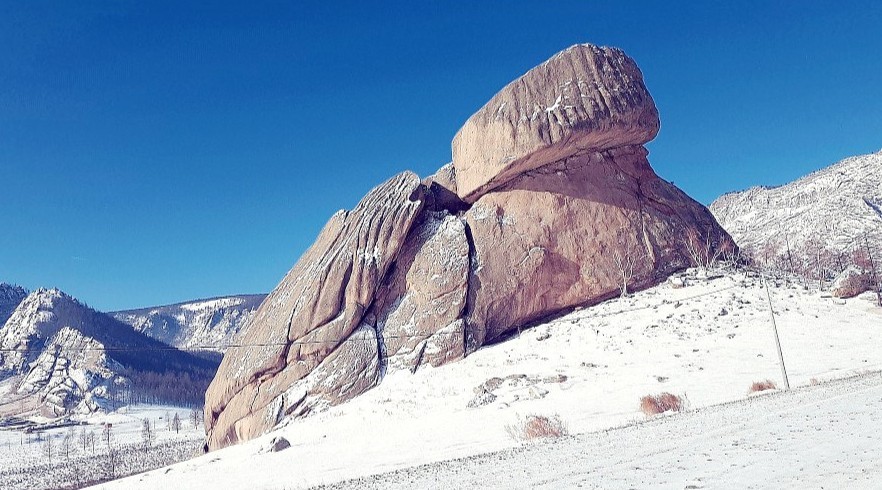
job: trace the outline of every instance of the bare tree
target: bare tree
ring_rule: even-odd
[[[616,246],[613,251],[613,259],[619,275],[621,282],[619,286],[620,292],[620,297],[624,297],[628,295],[628,290],[631,280],[635,274],[635,269],[638,264],[646,259],[646,254],[636,242],[627,240],[626,238],[620,238]]]
[[[103,426],[102,435],[108,450],[110,449],[113,435],[113,428],[112,423],[105,423]]]
[[[52,459],[54,447],[53,448],[52,434],[47,434],[45,439],[44,439],[42,447],[43,453],[46,457],[50,465],[52,464]]]
[[[79,441],[82,446],[83,453],[87,450],[87,446],[89,442],[89,436],[88,434],[85,426],[83,426],[79,434]]]
[[[114,479],[116,476],[117,469],[120,462],[120,456],[119,449],[115,447],[108,446],[108,450],[105,458],[106,466],[106,474],[109,479]]]
[[[719,258],[723,248],[717,245],[712,236],[711,230],[707,230],[703,235],[696,227],[688,227],[684,234],[684,243],[687,253],[695,266],[703,270],[709,269]]]
[[[64,435],[61,441],[60,452],[66,460],[69,460],[72,447],[76,436],[75,430],[72,426]]]
[[[144,418],[142,421],[141,435],[145,453],[146,454],[152,446],[155,439],[155,431],[151,426],[150,422],[148,418]]]
[[[742,253],[740,248],[738,248],[730,237],[725,237],[720,243],[719,248],[722,259],[725,263],[733,267],[737,267],[742,261]]]
[[[863,242],[869,268],[871,282],[873,289],[877,297],[877,305],[882,307],[882,286],[879,282],[875,258],[869,243],[869,239],[866,232],[863,237]]]
[[[181,420],[178,413],[176,411],[175,413],[172,420],[172,430],[173,430],[177,433],[179,433],[181,426]]]
[[[199,428],[199,424],[201,420],[202,415],[201,411],[197,409],[193,409],[191,413],[191,420],[193,424],[195,430]]]

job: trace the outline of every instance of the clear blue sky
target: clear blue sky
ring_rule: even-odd
[[[656,171],[705,204],[724,192],[759,184],[780,184],[848,156],[882,149],[882,7],[871,1],[659,2],[586,1],[572,2],[278,2],[121,2],[2,2],[0,18],[0,280],[30,287],[56,286],[105,311],[226,294],[272,290],[335,209],[352,207],[367,190],[404,168],[426,176],[450,159],[450,140],[461,124],[502,86],[561,49],[580,42],[619,46],[637,60],[661,113],[662,129],[649,151]]]

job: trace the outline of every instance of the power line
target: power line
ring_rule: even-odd
[[[177,351],[192,352],[216,352],[236,348],[284,347],[294,345],[314,345],[337,344],[348,342],[354,342],[377,343],[376,338],[355,338],[351,337],[340,339],[283,341],[275,342],[237,343],[206,345],[199,345],[177,348],[172,346],[152,347],[86,347],[62,349],[71,352],[173,352]],[[589,318],[604,318],[647,309],[653,309],[664,305],[673,304],[669,301],[664,301],[660,303],[647,305],[610,312],[597,312],[575,318],[581,320]],[[439,331],[428,335],[383,335],[382,339],[426,339],[433,336],[444,335],[462,335],[460,331],[452,332]],[[678,299],[676,302],[686,302],[736,288],[740,284],[734,284],[726,287]],[[0,352],[31,353],[40,353],[44,349],[28,348],[23,349],[11,348],[0,348]],[[548,323],[558,323],[562,321],[573,321],[557,319]]]

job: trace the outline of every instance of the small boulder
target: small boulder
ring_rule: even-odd
[[[849,266],[835,278],[831,289],[831,293],[834,297],[844,299],[851,298],[871,289],[872,285],[870,274],[855,266]]]

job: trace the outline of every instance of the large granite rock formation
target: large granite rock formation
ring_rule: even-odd
[[[395,258],[423,204],[424,187],[415,173],[403,172],[374,189],[350,212],[341,211],[334,215],[313,244],[259,308],[239,341],[248,347],[232,347],[226,352],[215,379],[206,394],[205,420],[211,448],[255,436],[276,424],[284,415],[311,410],[316,404],[332,404],[359,394],[373,385],[379,373],[378,351],[380,342],[375,333],[365,328],[356,329],[373,301],[380,282]],[[326,371],[330,376],[319,376]]]
[[[210,450],[264,433],[287,416],[296,416],[350,399],[380,382],[386,371],[443,365],[532,322],[617,295],[623,286],[633,290],[659,282],[672,272],[691,265],[682,243],[685,231],[692,228],[717,245],[727,236],[707,210],[653,172],[642,146],[658,132],[658,114],[635,63],[619,50],[579,44],[563,51],[506,87],[466,122],[453,141],[453,161],[422,182],[412,173],[401,174],[371,191],[353,211],[337,213],[305,254],[261,306],[238,340],[245,346],[228,350],[215,380],[206,395],[206,425]]]
[[[452,148],[454,166],[456,171],[459,196],[472,203],[483,193],[522,173],[568,157],[580,151],[599,150],[646,143],[656,136],[659,128],[658,113],[635,62],[618,49],[582,44],[568,48],[506,86],[465,123],[454,138]]]

